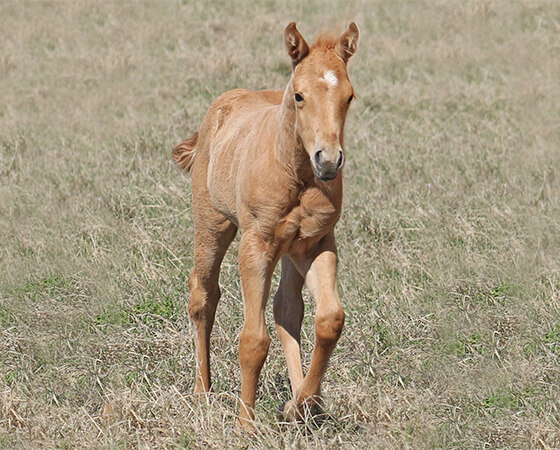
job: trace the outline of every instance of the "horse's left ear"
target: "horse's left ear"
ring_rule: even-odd
[[[352,22],[349,26],[347,30],[341,35],[336,44],[335,48],[337,53],[342,59],[346,64],[357,49],[359,37],[359,30],[355,22]]]

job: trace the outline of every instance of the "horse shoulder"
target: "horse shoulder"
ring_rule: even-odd
[[[303,239],[320,236],[321,237],[330,231],[334,226],[340,216],[341,211],[342,195],[341,189],[321,189],[318,187],[312,187],[304,192],[301,198],[301,220],[299,237]]]
[[[340,215],[341,207],[341,191],[324,190],[314,186],[300,191],[297,201],[287,208],[274,229],[274,237],[283,254],[298,255],[305,255],[326,235],[333,229]]]
[[[292,208],[292,204],[297,203],[297,194],[293,193],[278,172],[271,167],[271,162],[267,157],[256,160],[248,161],[248,165],[239,186],[239,194],[240,206],[245,212],[245,223],[249,226],[256,223],[261,230],[261,234],[264,239],[270,241],[274,241],[275,230]]]

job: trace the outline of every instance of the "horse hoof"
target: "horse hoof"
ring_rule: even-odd
[[[236,429],[239,433],[246,434],[250,434],[256,431],[256,427],[254,421],[248,419],[242,418],[238,418],[236,422]]]
[[[324,411],[320,402],[315,401],[311,402],[304,402],[299,404],[293,400],[289,400],[281,406],[277,414],[277,418],[279,422],[291,422],[295,421],[299,423],[312,423],[316,425],[320,425],[325,420],[326,416]]]
[[[294,400],[289,400],[283,404],[278,412],[277,416],[279,421],[290,422],[297,419],[299,420],[300,416],[298,406]]]

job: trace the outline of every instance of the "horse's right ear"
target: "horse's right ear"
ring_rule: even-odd
[[[284,34],[285,44],[289,54],[292,59],[293,67],[294,67],[306,57],[309,52],[309,47],[307,43],[303,37],[299,32],[296,27],[295,22],[291,22],[286,28]]]

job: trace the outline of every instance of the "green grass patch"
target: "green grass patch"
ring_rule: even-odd
[[[95,324],[100,325],[113,325],[124,326],[138,322],[147,325],[159,325],[174,318],[178,311],[184,311],[183,306],[185,302],[184,294],[182,288],[172,294],[163,293],[160,289],[155,289],[155,292],[148,292],[141,301],[131,306],[124,305],[114,305],[109,307],[94,317]]]
[[[479,355],[485,355],[488,351],[486,342],[483,335],[478,332],[467,337],[452,337],[448,339],[441,336],[435,347],[438,352],[448,355],[460,357]]]
[[[498,307],[503,307],[507,305],[520,295],[522,294],[520,287],[513,283],[504,283],[490,284],[469,285],[459,284],[454,290],[454,295],[458,298],[475,306]]]
[[[12,319],[12,318],[9,312],[6,308],[1,305],[0,306],[0,326],[7,326],[11,323]]]
[[[527,387],[520,390],[509,387],[498,388],[490,395],[484,398],[481,403],[481,407],[483,411],[493,416],[496,416],[505,411],[510,411],[522,415],[527,415],[526,407],[529,405],[537,410],[541,410],[543,403],[538,395],[536,387]]]
[[[164,295],[162,298],[157,298],[151,294],[147,294],[147,298],[133,307],[132,314],[142,322],[146,324],[149,324],[166,319],[171,319],[174,315],[178,308],[174,298],[168,295]]]
[[[21,291],[27,296],[33,300],[42,295],[46,295],[59,298],[68,293],[70,285],[67,278],[57,273],[55,273],[37,280],[30,280],[26,282]]]
[[[560,356],[560,323],[555,323],[552,330],[546,333],[542,337],[542,343],[548,350],[556,355]]]
[[[482,402],[482,406],[485,410],[508,409],[519,409],[522,405],[522,396],[519,394],[507,389],[502,389],[491,395],[485,398]]]
[[[126,310],[115,307],[117,308],[109,308],[94,317],[95,324],[100,325],[126,325],[131,323],[130,312]]]

